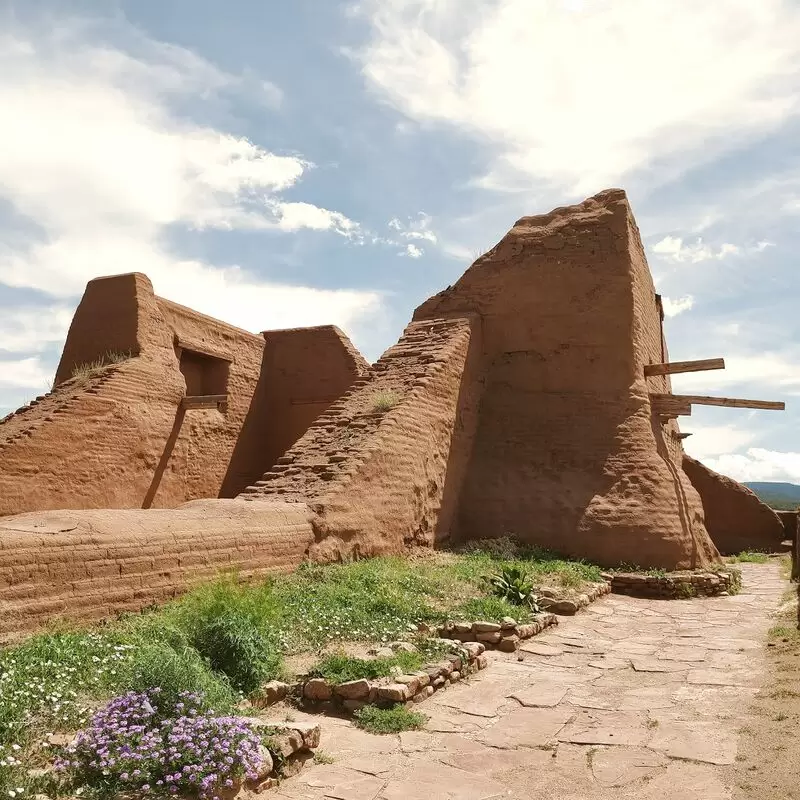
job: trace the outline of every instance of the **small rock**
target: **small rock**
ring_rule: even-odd
[[[430,684],[431,679],[427,672],[421,671],[413,674],[418,678],[420,687],[424,687]]]
[[[453,632],[457,634],[466,634],[472,632],[472,623],[456,622],[453,626]]]
[[[518,636],[514,635],[514,636],[504,638],[499,642],[498,647],[502,652],[513,652],[517,650],[520,641]]]
[[[332,689],[323,678],[313,678],[306,682],[303,691],[304,696],[311,701],[325,701],[330,699],[332,695]]]
[[[457,670],[452,672],[449,679],[453,682],[459,681],[461,678],[461,673]]]
[[[395,654],[393,650],[389,647],[382,647],[384,648],[375,649],[369,652],[374,655],[378,658],[392,658]]]
[[[429,686],[425,687],[424,692],[425,693],[427,697],[429,697],[433,695],[435,691],[434,687],[429,685]]]
[[[485,647],[482,643],[478,642],[476,643],[465,643],[463,648],[468,654],[472,660],[485,651]]]
[[[544,598],[557,598],[558,594],[557,590],[549,587],[542,587],[537,590],[537,596]]]
[[[446,681],[446,679],[443,675],[433,680],[431,686],[435,689],[437,689],[444,685]]]
[[[488,657],[484,654],[481,655],[476,658],[476,665],[479,670],[485,669],[488,665]]]
[[[302,736],[298,731],[288,731],[271,736],[271,743],[273,748],[273,752],[275,752],[286,758],[299,750],[304,749],[304,744]]]
[[[578,605],[576,602],[569,600],[563,599],[554,602],[549,608],[548,610],[555,614],[566,615],[570,616],[576,614],[578,610]]]
[[[417,648],[411,643],[403,641],[397,641],[389,644],[388,646],[392,651],[397,652],[416,652]]]
[[[430,633],[431,629],[429,625],[421,621],[416,627],[417,632],[425,635]]]
[[[517,621],[513,618],[507,616],[502,618],[501,623],[501,628],[505,630],[505,629],[509,629],[517,627]]]
[[[411,695],[408,686],[398,683],[378,688],[378,699],[394,702],[405,702]]]
[[[344,709],[350,712],[353,712],[365,707],[369,702],[362,700],[353,700],[349,699],[343,701],[342,705]]]
[[[264,746],[260,745],[258,750],[259,760],[256,770],[257,776],[254,782],[260,782],[269,777],[274,768],[274,764],[272,756],[268,749]]]
[[[478,621],[472,624],[472,632],[478,634],[482,633],[501,632],[501,625],[495,623],[482,621]]]
[[[404,685],[408,687],[408,694],[412,696],[417,693],[422,685],[418,676],[416,675],[400,675],[395,678],[396,683]]]
[[[370,688],[370,684],[368,680],[360,679],[339,684],[334,687],[334,692],[336,696],[350,700],[364,700],[369,696]]]
[[[492,644],[497,644],[500,640],[502,635],[501,631],[492,632],[480,633],[476,634],[476,638],[478,642]]]
[[[260,695],[266,703],[266,705],[272,705],[285,699],[289,692],[290,688],[289,684],[278,681],[271,681],[261,686],[260,691]]]

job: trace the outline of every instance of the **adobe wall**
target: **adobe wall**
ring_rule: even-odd
[[[447,537],[446,516],[441,514],[452,454],[464,428],[458,414],[466,399],[462,390],[468,355],[480,338],[470,319],[426,321],[409,325],[398,343],[387,351],[368,374],[357,381],[352,389],[326,411],[264,477],[240,496],[258,502],[278,498],[306,501],[315,513],[313,523],[317,541],[309,550],[310,558],[325,561],[400,552],[408,545],[434,545]],[[378,398],[392,398],[390,408],[375,409]]]
[[[310,521],[311,513],[304,504],[266,503],[256,505],[234,500],[204,500],[167,510],[94,510],[33,513],[0,519],[0,639],[35,629],[59,619],[80,622],[104,619],[125,611],[133,611],[175,597],[203,579],[211,579],[221,571],[235,571],[245,579],[290,570],[301,563],[314,537]]]
[[[58,370],[54,390],[0,422],[0,515],[49,509],[172,507],[193,499],[232,496],[278,456],[277,448],[291,443],[308,423],[366,367],[363,360],[341,333],[332,327],[252,334],[156,296],[146,275],[134,274],[91,280],[72,322]],[[75,367],[103,357],[109,350],[133,356],[86,379],[70,378]],[[183,411],[181,401],[186,394],[227,394],[226,406]],[[238,445],[243,427],[250,433],[254,424],[257,429],[249,443],[251,455],[243,463]]]
[[[369,365],[338,327],[329,325],[309,328],[268,331],[264,333],[265,343],[260,379],[242,428],[222,486],[222,497],[233,497],[259,478],[303,435],[316,418],[343,395],[357,379],[369,371]]]
[[[750,489],[727,477],[715,472],[687,454],[683,456],[683,468],[702,499],[706,526],[714,543],[722,555],[731,555],[750,550],[773,552],[778,552],[782,542],[787,536],[785,527],[778,514],[761,501]]]
[[[644,379],[643,367],[664,357],[659,309],[637,229],[623,191],[610,189],[580,204],[535,217],[522,218],[499,244],[476,261],[457,283],[421,305],[413,320],[478,314],[482,321],[483,343],[481,378],[484,384],[477,431],[460,499],[455,529],[460,540],[513,534],[530,543],[607,565],[633,561],[647,567],[698,567],[719,557],[703,525],[700,499],[682,471],[675,422],[664,425],[651,413],[648,392],[669,391],[667,378]]]

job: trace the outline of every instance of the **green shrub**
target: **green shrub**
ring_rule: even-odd
[[[400,652],[389,658],[362,659],[349,656],[344,653],[337,653],[326,656],[307,674],[312,677],[321,677],[333,684],[362,679],[374,679],[391,675],[393,667],[398,667],[404,672],[412,672],[417,670],[422,666],[423,658],[419,652]]]
[[[385,709],[371,705],[367,705],[354,713],[354,721],[357,726],[373,734],[390,734],[410,730],[418,730],[425,726],[426,717],[420,713],[411,711],[401,704],[391,708]]]
[[[532,609],[528,606],[517,606],[502,598],[494,596],[480,598],[476,598],[466,601],[453,609],[450,615],[453,620],[474,620],[498,621],[507,616],[512,617],[518,622],[525,622],[530,619]]]
[[[733,563],[757,563],[761,564],[770,562],[768,554],[762,552],[748,551],[744,551],[727,559]]]
[[[534,591],[534,587],[525,570],[516,566],[508,566],[502,568],[499,574],[488,576],[486,579],[490,585],[495,596],[507,601],[513,605],[526,607],[535,612],[540,611]]]

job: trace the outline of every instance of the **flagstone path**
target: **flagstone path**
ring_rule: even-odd
[[[744,588],[738,596],[680,601],[645,600],[610,595],[523,646],[521,663],[514,654],[490,653],[490,667],[462,684],[437,694],[419,708],[430,718],[424,731],[373,737],[343,720],[313,717],[322,723],[321,750],[334,759],[334,764],[315,764],[282,784],[272,796],[286,800],[488,800],[492,798],[566,800],[660,800],[667,795],[687,800],[730,800],[726,766],[734,762],[742,717],[765,677],[765,636],[786,584],[779,576],[777,564],[742,564]]]

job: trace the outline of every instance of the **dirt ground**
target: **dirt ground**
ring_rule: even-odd
[[[796,630],[798,622],[797,602],[800,590],[791,589],[775,624],[787,629],[788,635],[779,636],[771,635],[767,647],[769,673],[765,688],[759,692],[742,721],[741,736],[735,764],[731,768],[735,800],[792,800],[800,797],[800,631]]]

